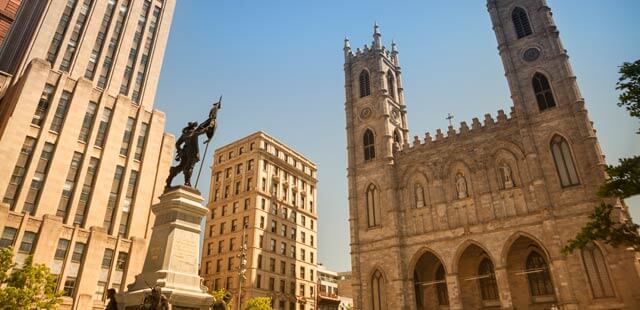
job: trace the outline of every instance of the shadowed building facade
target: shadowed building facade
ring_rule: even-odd
[[[1,46],[12,25],[15,20],[18,11],[20,6],[21,0],[1,0],[0,3],[0,46]]]
[[[210,211],[206,224],[200,275],[205,279],[205,285],[211,290],[228,289],[233,295],[236,304],[239,284],[240,254],[242,243],[246,239],[246,278],[241,285],[243,306],[249,298],[265,296],[272,297],[274,309],[302,310],[316,309],[317,285],[317,209],[316,200],[317,169],[315,164],[285,144],[262,132],[258,132],[219,148],[215,151],[208,207]]]
[[[602,200],[595,193],[606,178],[602,153],[549,7],[545,0],[489,0],[487,5],[513,102],[510,114],[499,110],[496,119],[487,114],[482,122],[475,117],[470,125],[462,121],[459,127],[409,139],[398,51],[394,43],[389,51],[381,44],[381,35],[376,25],[372,46],[352,51],[347,40],[344,45],[350,222],[354,299],[356,309],[548,309],[554,306],[564,309],[634,309],[640,307],[638,288],[640,281],[634,265],[634,252],[597,243],[565,256],[560,248],[579,231],[596,205]],[[609,201],[617,205],[621,217],[628,218],[626,207],[615,201]]]
[[[24,0],[0,56],[1,84],[0,119],[0,193],[2,200],[0,211],[1,246],[12,246],[18,264],[31,254],[35,262],[47,264],[56,276],[58,289],[64,290],[62,309],[103,309],[107,288],[122,291],[141,270],[153,219],[150,208],[162,192],[174,145],[174,137],[164,133],[165,115],[152,107],[175,4],[175,0]]]

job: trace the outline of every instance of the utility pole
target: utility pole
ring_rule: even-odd
[[[238,291],[237,306],[237,310],[241,310],[242,298],[242,285],[246,277],[246,273],[247,259],[246,260],[247,252],[247,242],[245,236],[246,228],[247,228],[246,224],[243,225],[242,236],[241,249],[240,254],[236,255],[239,257],[240,261],[238,273],[239,280],[238,283]]]

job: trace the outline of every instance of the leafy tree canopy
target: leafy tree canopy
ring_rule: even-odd
[[[272,300],[271,297],[255,297],[249,300],[248,301],[245,310],[272,310],[272,308],[271,304]]]
[[[61,302],[62,292],[56,292],[56,282],[48,267],[42,264],[34,264],[31,256],[27,257],[21,269],[14,268],[16,265],[13,261],[13,256],[11,248],[2,248],[0,251],[0,309],[56,309]]]

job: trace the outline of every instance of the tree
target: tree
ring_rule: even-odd
[[[272,310],[271,301],[272,303],[272,298],[270,297],[255,297],[248,300],[245,310]]]
[[[639,226],[631,221],[626,214],[621,214],[621,210],[606,202],[602,202],[589,217],[589,221],[574,238],[567,243],[562,250],[566,255],[577,249],[581,249],[587,244],[596,240],[600,240],[614,247],[623,246],[632,248],[640,252],[640,236],[638,232]],[[620,159],[618,166],[608,165],[606,170],[610,178],[602,185],[598,192],[599,197],[614,199],[623,199],[640,194],[640,156]],[[632,63],[625,62],[619,69],[620,77],[615,88],[620,91],[618,106],[626,108],[632,117],[640,118],[640,59]]]
[[[233,309],[233,302],[230,298],[231,294],[227,292],[225,288],[222,288],[212,292],[211,294],[216,302],[220,301],[224,301],[226,295],[228,301],[226,305],[228,309]]]
[[[42,264],[34,264],[31,256],[27,257],[21,269],[13,268],[17,265],[13,261],[12,248],[2,248],[0,251],[0,309],[56,309],[61,302],[62,292],[56,291],[56,281],[49,268]]]

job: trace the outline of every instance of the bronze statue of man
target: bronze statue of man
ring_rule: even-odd
[[[189,122],[187,126],[183,128],[182,133],[175,144],[177,152],[175,159],[179,161],[178,165],[170,168],[170,172],[166,182],[166,188],[171,187],[171,182],[175,176],[181,172],[184,174],[184,185],[191,187],[191,176],[196,163],[200,161],[198,137],[205,133],[208,139],[205,143],[209,142],[212,138],[216,128],[217,124],[216,120],[217,116],[217,112],[221,107],[221,102],[216,102],[208,115],[210,116],[200,125],[196,122]]]

